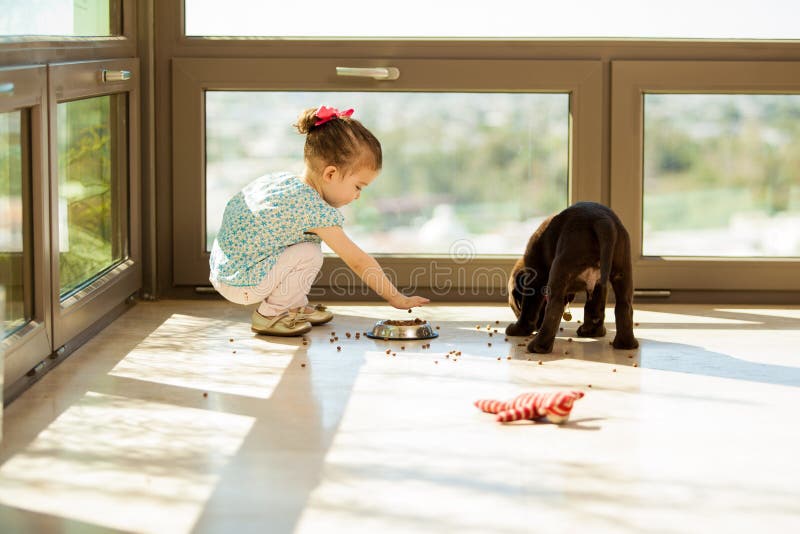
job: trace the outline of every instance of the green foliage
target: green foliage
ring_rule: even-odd
[[[751,211],[772,215],[790,210],[791,191],[800,186],[800,95],[647,95],[645,100],[644,197],[645,222],[653,230],[723,227],[728,225],[731,213]]]

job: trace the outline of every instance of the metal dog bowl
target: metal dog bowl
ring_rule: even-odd
[[[418,319],[412,320],[385,320],[377,322],[374,326],[371,332],[366,333],[367,337],[375,339],[394,340],[409,340],[430,339],[438,337],[432,326],[426,321]]]

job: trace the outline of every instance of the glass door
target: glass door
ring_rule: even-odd
[[[611,203],[631,232],[636,287],[640,289],[695,290],[800,290],[797,271],[800,266],[800,69],[792,62],[696,62],[621,61],[612,63],[612,164]]]
[[[0,68],[0,293],[4,296],[0,313],[3,325],[0,354],[4,353],[6,383],[10,384],[21,377],[52,351],[50,330],[51,318],[50,310],[48,214],[47,161],[46,96],[47,80],[46,67]]]
[[[52,299],[58,304],[54,306],[54,341],[56,348],[73,339],[140,288],[139,193],[137,156],[138,108],[138,63],[134,60],[116,60],[50,65],[51,91],[51,215],[53,222],[52,251]]]

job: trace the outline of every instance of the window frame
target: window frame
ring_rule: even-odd
[[[205,233],[205,120],[204,97],[206,90],[415,91],[447,91],[445,85],[458,92],[533,92],[569,94],[569,123],[568,203],[583,200],[600,200],[601,138],[602,68],[597,61],[475,60],[381,60],[336,58],[291,60],[255,58],[242,59],[180,58],[174,60],[172,74],[174,142],[173,149],[173,238],[174,284],[188,286],[208,286],[208,256]],[[467,263],[444,255],[397,255],[377,254],[381,265],[397,275],[398,286],[422,288],[438,295],[469,291],[469,281],[479,281],[480,292],[493,292],[496,298],[507,286],[507,274],[518,256],[493,256],[479,257]],[[358,78],[336,78],[335,67],[344,65],[353,67],[392,66],[400,69],[401,79],[389,82]],[[329,288],[339,285],[332,277],[346,267],[340,258],[332,257],[325,262],[316,288]],[[445,272],[460,273],[446,288],[439,287],[433,273],[419,273],[419,262],[423,258]],[[520,255],[529,236],[520,236]],[[361,286],[361,281],[353,278],[352,283]],[[355,294],[367,296],[358,289]]]
[[[48,174],[47,125],[47,70],[45,66],[18,67],[0,68],[0,83],[14,83],[14,95],[0,97],[0,112],[28,110],[28,160],[29,199],[31,239],[29,240],[31,265],[26,276],[30,277],[30,287],[25,287],[26,297],[31,299],[31,320],[26,324],[0,341],[0,354],[4,354],[6,383],[10,383],[23,376],[45,355],[53,351],[51,332],[49,261],[49,189],[47,185]]]
[[[681,94],[800,94],[800,63],[784,61],[612,61],[611,174],[614,178],[611,190],[611,207],[617,212],[631,236],[634,277],[637,289],[706,290],[721,290],[732,289],[754,291],[800,290],[800,280],[796,275],[800,262],[800,258],[672,257],[642,256],[644,101],[645,93]],[[759,276],[752,276],[756,268]]]
[[[137,55],[137,8],[135,0],[118,0],[111,3],[110,17],[121,17],[120,34],[110,36],[0,36],[0,64],[46,63],[55,60],[63,62],[83,59],[88,60],[112,57],[133,57]]]

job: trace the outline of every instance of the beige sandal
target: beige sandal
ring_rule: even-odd
[[[332,320],[334,316],[331,312],[327,311],[326,305],[318,304],[312,307],[310,306],[292,309],[291,311],[297,313],[298,317],[309,322],[314,326],[324,324]],[[310,308],[314,310],[311,312],[306,312]]]
[[[311,323],[301,314],[294,312],[284,312],[276,316],[270,317],[262,316],[256,309],[251,316],[251,330],[256,333],[265,335],[280,336],[299,336],[310,331],[312,327]]]

